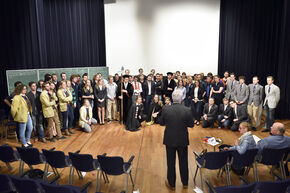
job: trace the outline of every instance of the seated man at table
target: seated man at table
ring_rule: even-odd
[[[202,127],[204,128],[208,127],[212,127],[213,129],[214,123],[216,121],[218,112],[218,106],[213,102],[215,101],[214,98],[209,98],[209,102],[205,104],[203,112],[202,123]]]
[[[258,142],[257,146],[259,150],[259,155],[260,155],[263,149],[267,148],[276,149],[280,149],[289,148],[290,146],[290,137],[286,136],[284,136],[285,130],[285,125],[279,122],[277,122],[273,124],[271,128],[271,136],[267,137],[263,139]],[[286,164],[285,167],[286,171],[286,175],[289,176],[288,164]]]

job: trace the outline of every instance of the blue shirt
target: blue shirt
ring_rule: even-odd
[[[286,136],[277,135],[273,135],[268,137],[267,137],[263,139],[258,142],[257,146],[260,153],[263,149],[267,148],[276,149],[283,149],[289,147],[290,147],[290,137]]]
[[[237,150],[239,154],[243,154],[249,149],[251,149],[256,148],[256,144],[254,139],[252,135],[252,134],[247,132],[245,136],[243,135],[240,139],[240,141],[238,145],[236,146],[231,147],[229,150]]]

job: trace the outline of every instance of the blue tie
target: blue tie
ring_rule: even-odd
[[[268,92],[269,93],[270,93],[271,87],[269,85]]]
[[[242,89],[242,83],[240,86],[240,92]]]
[[[257,85],[254,85],[253,92],[255,92],[256,86]]]

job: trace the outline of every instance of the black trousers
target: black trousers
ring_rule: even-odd
[[[176,177],[176,153],[177,151],[179,161],[179,165],[181,180],[183,184],[184,185],[188,185],[188,148],[187,146],[183,147],[176,147],[166,146],[167,162],[167,174],[168,184],[169,182],[170,186],[175,187]]]

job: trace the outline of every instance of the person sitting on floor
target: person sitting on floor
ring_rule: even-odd
[[[242,107],[244,106],[238,105],[237,105],[236,101],[232,100],[231,99],[230,104],[233,110],[233,122],[231,128],[232,131],[238,131],[239,127],[239,125],[240,123],[248,120],[248,116],[246,108]]]
[[[148,116],[146,122],[147,120],[146,124],[149,125],[151,125],[155,123],[160,123],[160,119],[159,121],[161,115],[162,109],[163,106],[162,101],[159,100],[159,97],[156,93],[154,96],[153,102],[150,104]]]
[[[218,123],[218,128],[223,128],[221,127],[229,128],[231,126],[233,119],[233,110],[230,105],[229,102],[230,101],[226,98],[223,99],[223,104],[220,105],[219,110],[219,114],[217,119]]]
[[[218,106],[214,103],[215,99],[213,98],[209,98],[209,102],[205,104],[203,112],[202,123],[202,127],[205,128],[209,127],[213,128],[214,126],[214,122],[216,121],[218,112]]]
[[[126,129],[130,131],[138,131],[141,124],[145,119],[146,121],[146,116],[147,115],[143,114],[144,110],[144,107],[142,102],[142,98],[141,96],[137,96],[136,103],[132,104],[129,111],[128,116],[126,123]]]
[[[92,128],[91,127],[92,125],[97,124],[97,120],[93,118],[92,108],[88,99],[85,99],[84,102],[83,106],[80,109],[80,116],[79,125],[83,131],[88,133],[91,132]]]

